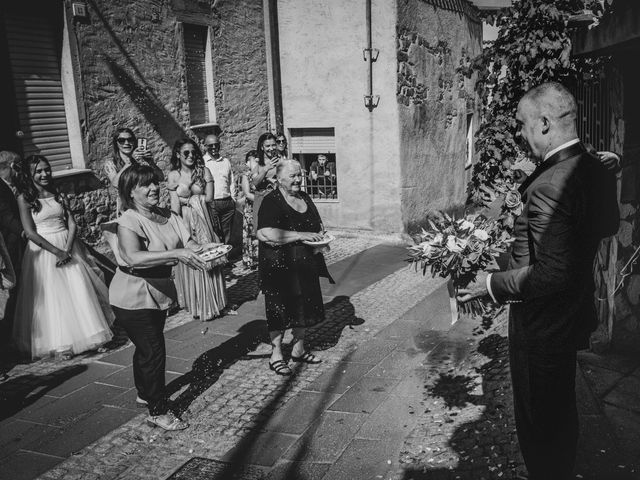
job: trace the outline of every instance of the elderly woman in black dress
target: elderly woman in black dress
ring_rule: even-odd
[[[282,354],[282,340],[285,329],[291,328],[294,337],[290,360],[312,364],[321,363],[320,359],[304,348],[305,329],[324,321],[324,308],[319,278],[324,275],[332,281],[321,253],[316,253],[315,248],[304,243],[320,241],[323,237],[323,226],[318,211],[309,196],[301,190],[302,176],[300,164],[295,160],[281,160],[277,167],[278,187],[264,198],[258,217],[259,265],[261,288],[265,295],[266,315],[272,350],[269,366],[277,375],[288,375],[292,373]]]

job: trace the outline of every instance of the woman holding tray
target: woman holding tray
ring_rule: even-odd
[[[292,361],[313,364],[322,362],[317,356],[306,350],[304,341],[306,329],[324,321],[325,313],[319,277],[324,276],[333,281],[327,270],[324,258],[311,243],[321,243],[324,239],[322,221],[316,208],[309,196],[301,190],[302,176],[300,163],[295,160],[282,160],[277,167],[278,187],[265,197],[258,215],[259,263],[260,286],[265,295],[266,315],[272,350],[269,366],[277,375],[290,375],[292,372],[282,354],[282,340],[285,329],[292,328],[294,337],[291,357]]]

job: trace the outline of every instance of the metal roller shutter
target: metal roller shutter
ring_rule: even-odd
[[[334,128],[294,128],[290,130],[291,137],[290,152],[293,154],[303,153],[301,154],[312,153],[336,153]]]
[[[189,104],[190,118],[190,123],[194,125],[207,123],[209,119],[207,104],[206,73],[205,59],[207,35],[207,27],[195,25],[183,24],[184,44],[187,79],[187,88]]]
[[[48,157],[54,171],[71,167],[71,156],[61,78],[61,70],[57,30],[51,18],[8,12],[4,15],[10,66],[16,100],[20,128],[25,133],[22,139],[24,155],[39,154]]]

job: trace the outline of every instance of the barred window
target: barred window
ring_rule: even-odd
[[[321,200],[338,200],[338,188],[336,162],[335,137],[335,128],[295,128],[290,130],[291,139],[290,146],[291,155],[300,162],[304,171],[306,192],[314,199]]]

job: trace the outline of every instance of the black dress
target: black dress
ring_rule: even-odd
[[[269,331],[281,330],[298,327],[309,327],[324,321],[324,307],[319,280],[319,276],[326,276],[333,284],[333,279],[329,276],[322,254],[313,254],[313,248],[301,242],[294,242],[274,247],[260,241],[259,250],[259,263],[260,285],[265,297],[267,322]],[[258,217],[258,229],[271,227],[289,231],[310,232],[320,232],[322,224],[318,211],[309,196],[303,191],[300,195],[307,205],[306,211],[301,213],[292,208],[283,197],[278,188],[268,194],[263,200]]]

